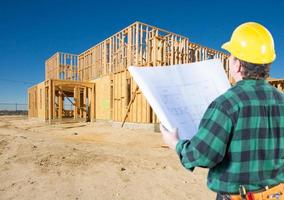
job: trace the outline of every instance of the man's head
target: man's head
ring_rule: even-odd
[[[230,73],[233,78],[237,81],[244,79],[266,79],[269,75],[269,71],[271,63],[275,60],[276,57],[274,47],[274,43],[273,38],[269,31],[263,26],[257,23],[253,22],[249,22],[239,25],[234,31],[231,37],[230,41],[222,45],[222,48],[230,52],[229,63]]]
[[[266,64],[257,64],[251,63],[241,60],[237,58],[232,55],[230,55],[229,60],[229,72],[236,82],[237,81],[244,79],[254,79],[256,80],[265,79],[269,77],[270,66],[271,64],[270,63]]]

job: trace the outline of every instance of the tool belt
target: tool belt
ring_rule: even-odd
[[[270,188],[265,189],[265,190],[253,192],[248,192],[243,194],[237,195],[230,195],[230,200],[284,200],[284,183],[280,183],[282,184],[279,184]]]

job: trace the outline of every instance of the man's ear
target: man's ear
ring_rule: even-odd
[[[241,72],[241,64],[240,60],[236,59],[235,61],[236,67],[237,70],[238,68],[237,73]]]

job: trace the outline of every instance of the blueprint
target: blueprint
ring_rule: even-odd
[[[177,127],[180,139],[190,139],[194,136],[198,129],[198,127],[204,113],[211,102],[231,87],[221,63],[219,59],[210,60],[187,64],[182,64],[170,66],[152,67],[139,67],[131,66],[128,69],[131,74],[154,111],[161,122],[168,130],[172,131]]]

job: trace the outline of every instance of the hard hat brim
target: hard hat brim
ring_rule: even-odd
[[[223,49],[231,53],[230,50],[230,42],[228,42],[224,43],[221,47]]]
[[[276,58],[276,54],[274,53],[271,57],[267,58],[264,57],[264,58],[253,59],[247,60],[241,52],[235,51],[235,49],[231,43],[230,41],[225,43],[220,47],[223,49],[227,51],[232,55],[237,58],[251,63],[258,64],[265,64],[272,63]]]

